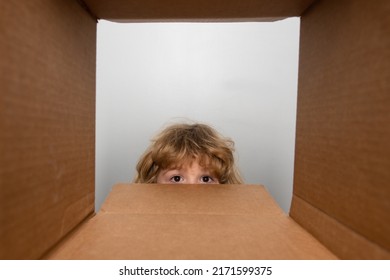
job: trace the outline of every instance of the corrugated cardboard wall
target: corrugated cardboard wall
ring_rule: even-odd
[[[110,20],[126,22],[131,22],[144,21],[148,22],[153,21],[254,21],[266,21],[275,20],[287,17],[298,16],[315,0],[211,0],[141,0],[112,0],[108,1],[104,0],[84,0],[92,12],[99,18]]]
[[[301,18],[301,35],[295,171],[293,201],[290,215],[341,258],[390,258],[390,86],[390,2],[386,0],[377,1],[351,0],[333,1],[317,1]]]
[[[0,150],[0,259],[32,259],[39,258],[62,237],[94,211],[95,77],[96,22],[76,1],[60,0],[35,0],[33,1],[2,1],[0,8]]]

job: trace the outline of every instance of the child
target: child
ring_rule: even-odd
[[[235,165],[233,153],[234,149],[234,142],[221,136],[212,128],[204,124],[176,124],[166,128],[152,140],[152,143],[142,156],[137,165],[137,174],[134,183],[159,183],[164,184],[169,183],[173,184],[177,183],[190,184],[242,184],[243,182],[238,170]]]

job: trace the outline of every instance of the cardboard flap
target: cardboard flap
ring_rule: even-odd
[[[131,185],[118,185],[111,192],[101,211],[47,257],[51,259],[332,259],[337,258],[282,211],[262,186],[246,185],[156,185],[135,184]]]
[[[259,0],[226,0],[222,1],[218,0],[167,0],[163,1],[159,0],[130,0],[126,1],[120,0],[113,0],[109,1],[103,0],[84,0],[89,9],[97,18],[116,21],[129,22],[145,21],[149,22],[154,21],[165,21],[169,20],[180,21],[248,21],[268,21],[301,15],[303,11],[312,4],[315,0],[281,0],[277,1]]]
[[[214,185],[170,185],[148,184],[117,184],[113,189],[110,195],[104,203],[100,212],[115,213],[142,214],[193,214],[216,215],[239,215],[258,216],[266,213],[274,215],[285,215],[273,200],[263,186],[257,185],[218,185],[218,188]]]

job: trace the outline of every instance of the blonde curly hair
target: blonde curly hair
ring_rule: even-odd
[[[201,166],[207,168],[218,180],[222,184],[242,184],[243,181],[234,161],[234,143],[231,139],[223,137],[214,129],[208,125],[196,123],[197,124],[175,124],[166,128],[153,139],[151,144],[141,157],[136,167],[137,173],[133,183],[156,183],[158,175],[162,170],[170,168],[180,168],[186,163],[190,163],[197,159]]]

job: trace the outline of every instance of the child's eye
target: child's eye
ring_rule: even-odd
[[[177,183],[182,181],[182,177],[177,175],[176,175],[172,177],[171,177],[170,181],[173,182]]]
[[[201,182],[204,183],[209,183],[214,181],[212,177],[208,176],[202,176],[201,178]]]

